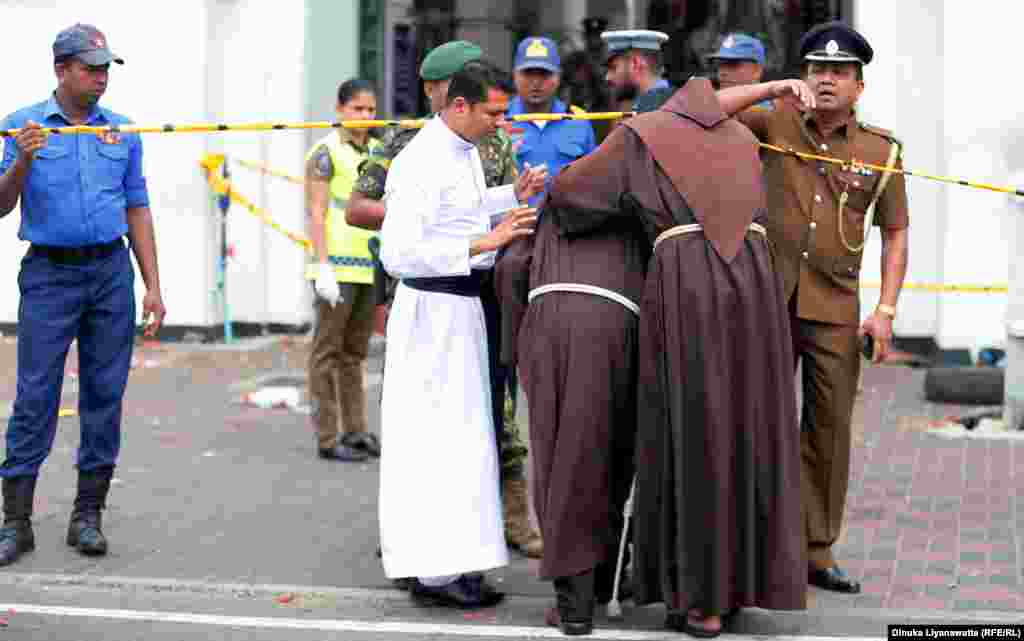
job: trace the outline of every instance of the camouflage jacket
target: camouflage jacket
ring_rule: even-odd
[[[392,161],[416,135],[419,129],[395,128],[388,129],[382,140],[382,144],[371,151],[369,156],[360,166],[359,176],[353,188],[354,191],[374,200],[382,200],[384,193],[388,170]],[[498,130],[495,134],[484,139],[477,146],[482,163],[487,187],[495,187],[513,183],[516,178],[515,156],[510,138],[503,130]]]

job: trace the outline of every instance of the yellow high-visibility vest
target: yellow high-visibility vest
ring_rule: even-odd
[[[333,176],[329,184],[330,196],[325,223],[326,242],[329,262],[334,266],[336,277],[339,282],[363,284],[374,284],[374,264],[369,248],[369,240],[378,237],[378,232],[348,225],[345,220],[345,211],[351,191],[358,176],[358,166],[368,155],[358,150],[352,144],[343,143],[335,131],[316,143],[306,156],[307,163],[321,144],[326,145],[333,165]],[[306,279],[316,279],[317,267],[315,262],[307,266]],[[372,149],[380,144],[377,140],[370,138],[368,148]]]

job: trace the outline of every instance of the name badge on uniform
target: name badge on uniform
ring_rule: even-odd
[[[110,131],[97,132],[97,137],[101,143],[115,145],[121,143],[121,138],[119,133]]]

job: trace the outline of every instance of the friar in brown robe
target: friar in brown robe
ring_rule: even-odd
[[[637,356],[640,302],[650,247],[638,220],[621,219],[620,223],[583,237],[570,238],[560,232],[552,217],[619,206],[576,184],[591,179],[571,165],[558,175],[540,208],[536,234],[509,247],[496,265],[496,280],[503,312],[503,358],[509,366],[517,365],[529,403],[534,505],[546,548],[539,567],[540,579],[554,581],[557,607],[549,612],[548,624],[558,625],[568,634],[587,633],[592,627],[594,602],[605,603],[611,599],[623,510],[632,479],[636,421]]]
[[[654,249],[648,268],[640,318],[637,474],[633,570],[637,605],[664,601],[669,608],[669,627],[707,635],[721,630],[722,616],[742,607],[804,609],[806,601],[806,563],[802,526],[798,423],[796,417],[790,330],[782,290],[764,232],[765,200],[756,140],[748,130],[725,115],[706,79],[692,79],[658,110],[623,122],[596,152],[572,165],[573,188],[587,193],[588,208],[550,210],[556,223],[569,239],[639,218]]]

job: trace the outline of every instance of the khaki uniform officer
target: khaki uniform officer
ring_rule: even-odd
[[[325,460],[360,461],[380,454],[379,439],[367,429],[363,371],[374,321],[374,265],[369,246],[378,233],[348,225],[345,220],[345,207],[358,173],[358,168],[378,142],[368,136],[367,130],[341,128],[317,142],[306,158],[306,193],[311,235],[316,251],[317,263],[309,265],[306,277],[314,282],[317,322],[309,363],[309,387],[313,404],[319,456]],[[373,119],[377,113],[374,87],[363,79],[350,79],[339,87],[336,109],[339,119]]]
[[[864,87],[862,67],[872,60],[873,50],[860,34],[838,21],[813,27],[803,38],[799,48],[806,65],[804,79],[815,96],[815,108],[804,114],[788,104],[775,111],[748,110],[737,116],[765,143],[849,161],[843,166],[767,152],[763,156],[768,195],[769,233],[789,304],[796,361],[802,365],[803,402],[801,423],[804,502],[810,566],[809,582],[822,588],[849,593],[859,592],[860,586],[839,568],[830,550],[840,532],[848,485],[852,414],[861,364],[859,337],[869,333],[875,340],[875,362],[883,360],[889,348],[896,304],[906,271],[908,215],[904,176],[865,169],[852,161],[901,168],[902,145],[890,132],[860,123],[853,108]],[[860,324],[859,279],[865,237],[872,224],[881,228],[882,246],[880,305]],[[751,88],[750,101],[775,97],[771,82]]]

